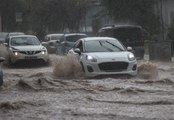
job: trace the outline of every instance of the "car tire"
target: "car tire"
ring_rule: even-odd
[[[82,69],[82,70],[85,74],[85,70],[82,62],[80,62]]]
[[[13,63],[12,62],[10,58],[9,56],[8,63],[9,66],[13,66],[15,64]]]
[[[3,72],[1,70],[0,75],[0,86],[4,85],[3,84]]]

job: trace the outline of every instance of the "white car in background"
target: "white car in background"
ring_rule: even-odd
[[[128,74],[133,76],[137,75],[137,62],[135,57],[133,53],[128,51],[118,40],[114,38],[104,37],[87,37],[89,38],[84,38],[77,41],[74,46],[69,52],[69,54],[72,54],[78,57],[81,64],[86,77],[94,77],[100,75],[122,74]],[[131,50],[130,46],[128,49]]]
[[[61,37],[65,35],[61,33],[56,33],[54,34],[47,34],[44,38],[42,42],[42,43],[47,49],[49,54],[50,53],[56,53],[58,44],[60,43],[60,39],[63,38]]]
[[[9,39],[8,43],[6,43],[8,48],[9,54],[9,62],[12,63],[12,64],[18,62],[16,61],[25,60],[41,60],[45,62],[48,62],[48,56],[47,49],[43,46],[42,45],[36,36],[30,35],[17,35],[19,36],[15,36],[9,37]]]
[[[87,35],[83,33],[67,33],[63,35],[60,40],[59,44],[57,44],[57,49],[56,54],[61,55],[66,55],[71,48],[73,47],[75,42],[80,39],[83,38],[87,37]]]

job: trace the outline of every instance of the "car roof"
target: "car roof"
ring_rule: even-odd
[[[8,35],[15,35],[22,34],[26,34],[22,32],[9,32]]]
[[[34,35],[18,35],[16,36],[10,36],[10,38],[14,38],[21,37],[37,37]]]
[[[107,40],[105,39],[110,40],[117,40],[117,39],[110,37],[89,37],[85,38],[80,39],[84,41],[89,41],[102,40]]]
[[[88,36],[84,33],[67,33],[63,35],[67,37],[68,36],[81,35]]]
[[[132,25],[128,24],[124,24],[122,25],[110,25],[102,27],[101,30],[106,29],[110,29],[123,28],[129,27],[136,28],[143,28],[139,25]]]
[[[61,33],[56,33],[52,34],[48,34],[45,36],[63,36],[65,34]]]

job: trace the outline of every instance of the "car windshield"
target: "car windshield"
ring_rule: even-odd
[[[125,51],[125,48],[121,45],[119,41],[115,40],[109,40],[105,39],[107,40],[96,40],[86,41],[85,44],[85,51],[88,52],[116,52]]]
[[[71,35],[73,36],[68,36],[66,37],[66,41],[71,42],[75,42],[80,39],[83,38],[87,37],[85,36],[87,35]]]
[[[16,38],[12,38],[11,41],[11,45],[14,46],[22,46],[35,45],[40,45],[40,42],[37,38],[33,37],[14,37]]]
[[[63,36],[61,35],[53,35],[52,37],[51,35],[51,40],[58,40]]]

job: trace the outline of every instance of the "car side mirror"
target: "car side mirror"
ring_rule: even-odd
[[[131,52],[133,51],[132,47],[127,47],[127,49],[130,53]]]
[[[56,43],[60,43],[60,40],[57,40]]]
[[[81,54],[81,52],[79,48],[75,48],[74,51],[74,52],[79,54],[80,56]]]
[[[0,63],[4,61],[6,59],[4,57],[0,57]]]
[[[46,42],[41,42],[42,45],[46,44]]]
[[[8,44],[7,43],[3,43],[3,45],[8,46]]]

